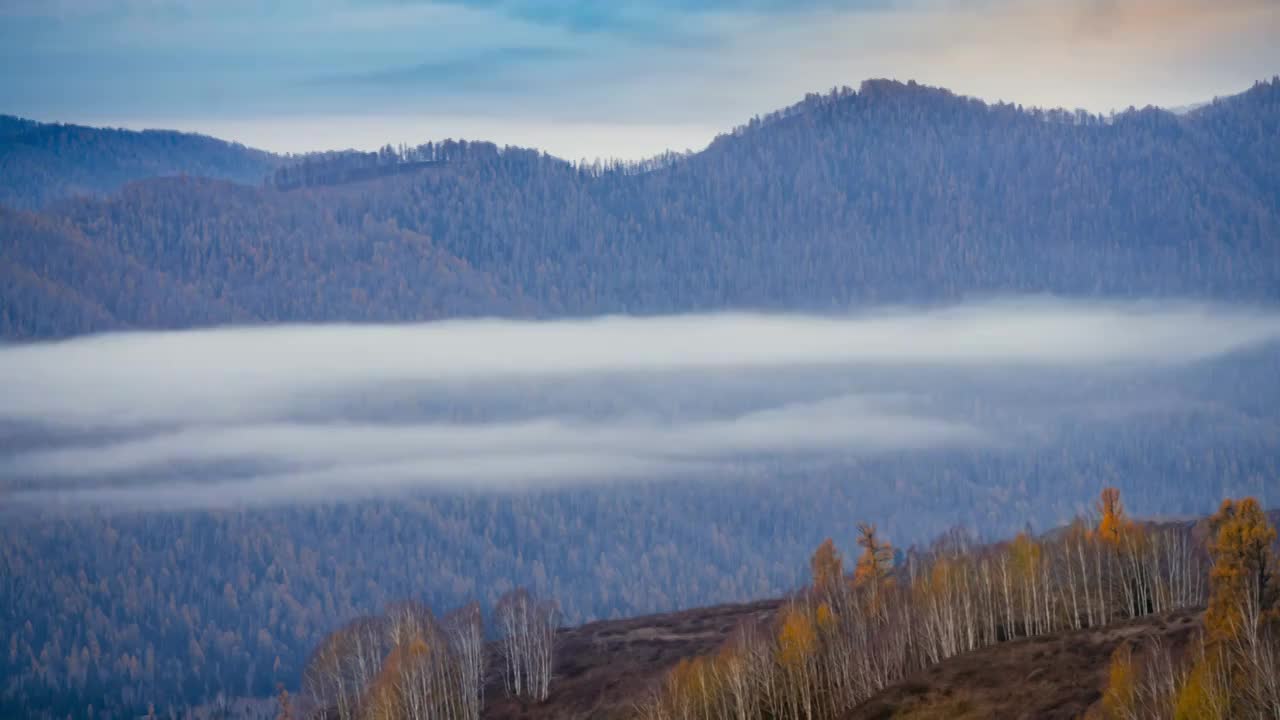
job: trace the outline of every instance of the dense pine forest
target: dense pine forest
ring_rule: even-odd
[[[0,333],[9,338],[46,337],[120,328],[169,328],[228,322],[425,320],[452,316],[647,313],[725,308],[840,310],[864,303],[948,301],[971,295],[1044,292],[1077,296],[1180,296],[1274,300],[1280,283],[1277,201],[1280,196],[1280,81],[1274,80],[1182,116],[1151,108],[1103,116],[992,105],[928,87],[879,80],[817,96],[720,137],[702,152],[636,164],[576,165],[531,151],[477,142],[446,142],[399,150],[308,156],[276,172],[276,159],[225,146],[220,166],[205,159],[211,141],[165,137],[189,150],[190,159],[164,167],[143,166],[148,175],[180,171],[188,177],[143,180],[101,197],[126,171],[108,173],[90,196],[48,201],[34,215],[23,198],[0,212]],[[119,142],[149,143],[160,139],[42,126],[7,139],[5,178],[44,197],[82,195],[73,173],[40,161],[48,179],[20,171],[30,146],[70,161],[84,153],[107,163]],[[23,145],[38,130],[54,137]]]

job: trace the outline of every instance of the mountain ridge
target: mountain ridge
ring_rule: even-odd
[[[38,210],[60,200],[76,196],[109,196],[128,183],[149,177],[172,175],[200,175],[255,184],[283,161],[282,156],[204,135],[167,130],[134,131],[116,128],[100,128],[60,123],[42,123],[14,116],[0,115],[0,204],[19,209]]]
[[[11,339],[51,337],[124,328],[157,329],[237,322],[416,321],[465,316],[551,316],[739,309],[833,311],[883,303],[945,302],[976,295],[1043,293],[1090,297],[1175,297],[1272,302],[1280,298],[1280,140],[1279,78],[1184,116],[1150,108],[1107,117],[987,103],[915,83],[874,81],[816,96],[720,136],[702,152],[610,167],[575,165],[533,150],[451,140],[394,152],[314,154],[271,172],[292,172],[283,184],[175,177],[132,180],[110,194],[57,200],[38,213],[51,229],[85,238],[38,243],[12,212],[0,217],[0,233],[7,241],[0,277],[32,299],[4,296],[0,335]],[[163,278],[183,284],[197,306],[185,317],[140,311],[161,303]],[[137,297],[112,297],[85,287],[94,268],[127,278]],[[58,249],[87,243],[108,258],[106,266]],[[84,299],[49,293],[47,287],[74,288]],[[34,303],[56,308],[45,318],[31,314]]]

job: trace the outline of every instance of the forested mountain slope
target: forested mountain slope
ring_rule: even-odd
[[[201,135],[160,130],[135,131],[54,123],[41,123],[10,116],[0,116],[0,204],[14,208],[37,209],[64,198],[75,196],[101,196],[114,192],[127,183],[154,176],[189,175],[224,179],[257,186],[284,159],[269,153]]]
[[[521,310],[520,292],[497,286],[491,276],[474,271],[467,262],[436,248],[429,237],[368,216],[350,224],[335,222],[324,198],[307,194],[278,194],[223,181],[198,178],[156,178],[129,185],[105,206],[87,201],[66,204],[60,215],[39,215],[0,209],[0,282],[5,288],[0,323],[13,336],[49,336],[125,327],[174,328],[235,322],[336,320],[383,321],[402,319],[407,312],[421,318]]]
[[[0,308],[0,324],[21,316],[30,320],[35,335],[78,334],[115,326],[120,315],[139,318],[139,323],[170,327],[252,320],[252,316],[224,300],[199,293],[116,248],[89,240],[79,229],[61,219],[0,207],[0,279],[5,301]]]
[[[62,202],[46,212],[52,224],[118,260],[90,265],[87,255],[56,262],[60,241],[49,247],[21,226],[34,221],[8,212],[0,220],[8,244],[27,244],[4,259],[4,337],[41,337],[125,327],[173,327],[242,317],[253,321],[418,320],[461,315],[644,313],[735,307],[831,310],[869,302],[940,301],[976,294],[1045,292],[1082,296],[1183,296],[1264,300],[1280,297],[1280,176],[1277,171],[1280,80],[1182,116],[1151,108],[1107,118],[988,104],[919,85],[870,80],[860,88],[814,97],[722,136],[703,152],[636,166],[580,167],[531,151],[454,141],[415,148],[399,158],[403,172],[363,169],[360,154],[328,156],[329,171],[312,169],[252,187],[178,178],[145,181],[110,197]],[[138,311],[156,302],[154,278],[163,274],[206,304],[184,320]],[[102,297],[85,276],[97,272],[121,278],[135,298]],[[83,298],[73,301],[43,295],[64,284]],[[299,179],[370,177],[368,181],[308,183]],[[33,301],[61,309],[51,315],[32,315]],[[27,187],[20,174],[5,171],[6,181]]]

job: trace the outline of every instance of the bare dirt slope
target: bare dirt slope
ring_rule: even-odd
[[[1100,699],[1106,684],[1110,655],[1122,641],[1132,640],[1137,659],[1150,647],[1150,640],[1157,637],[1176,655],[1184,651],[1201,622],[1201,611],[1182,610],[1105,627],[1018,640],[953,657],[885,690],[849,713],[846,720],[935,719],[979,720],[989,718],[1063,720],[1080,717]]]

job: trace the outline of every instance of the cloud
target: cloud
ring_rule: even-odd
[[[178,507],[321,499],[410,487],[448,489],[537,488],[638,479],[727,477],[794,462],[835,462],[887,452],[992,449],[1035,440],[1041,419],[1055,414],[1087,419],[1089,403],[1166,404],[1177,401],[1107,392],[1095,399],[1066,389],[1071,378],[1139,377],[1155,368],[1175,368],[1280,341],[1280,316],[1269,310],[1188,303],[1081,303],[1039,298],[980,302],[934,309],[886,309],[842,316],[727,314],[536,321],[479,320],[379,326],[317,325],[112,334],[0,349],[0,488],[15,502],[99,503]]]
[[[528,119],[518,121],[491,115],[348,114],[271,117],[243,120],[167,116],[149,119],[118,118],[102,121],[106,125],[139,129],[162,128],[237,138],[249,145],[289,153],[304,153],[318,148],[375,150],[387,144],[416,146],[427,138],[481,140],[503,145],[538,148],[553,155],[571,160],[620,157],[649,158],[670,150],[702,149],[724,128],[692,123],[631,123]]]
[[[761,15],[804,15],[818,10],[856,12],[891,7],[892,0],[655,0],[641,3],[584,2],[577,0],[444,0],[447,4],[499,12],[521,20],[587,33],[611,33],[661,43],[677,38],[707,15],[746,13]]]
[[[1074,21],[1062,23],[1062,28],[1067,31],[1090,36],[1130,36],[1134,34],[1158,35],[1172,31],[1200,31],[1236,26],[1275,11],[1275,4],[1270,0],[1092,0],[1068,5],[1055,11],[1049,11],[1050,16],[1066,14]]]
[[[576,53],[566,48],[533,47],[504,47],[469,51],[449,57],[402,67],[383,68],[367,72],[324,77],[311,81],[319,84],[357,86],[373,85],[384,86],[445,87],[474,87],[477,83],[509,85],[530,72],[545,72],[548,65],[572,59]]]
[[[0,93],[11,102],[6,110],[43,119],[127,126],[178,125],[252,144],[287,151],[378,147],[387,142],[425,143],[446,118],[475,118],[474,140],[483,133],[521,138],[567,157],[642,157],[660,149],[704,146],[715,133],[795,101],[806,93],[875,77],[912,79],[988,99],[1101,111],[1150,104],[1178,106],[1241,90],[1275,72],[1280,59],[1280,6],[1270,0],[1072,0],[1048,3],[1037,0],[710,1],[623,3],[515,0],[406,1],[288,0],[271,4],[190,0],[59,1],[11,3],[0,37]],[[598,128],[579,143],[571,131],[554,138],[524,128],[562,124]],[[403,121],[374,138],[363,121],[392,116]],[[275,132],[275,128],[295,122],[295,132]]]
[[[659,317],[611,317],[556,321],[468,320],[409,325],[347,325],[232,328],[156,333],[123,333],[0,349],[0,393],[7,397],[0,419],[61,423],[142,423],[181,420],[197,408],[207,417],[237,419],[259,416],[310,392],[367,388],[386,383],[420,383],[565,376],[595,373],[674,372],[719,369],[818,366],[985,366],[996,365],[1057,367],[1190,362],[1273,340],[1280,335],[1280,318],[1273,313],[1200,304],[1150,304],[1064,303],[1043,299],[986,302],[929,310],[888,310],[845,316],[765,315],[737,313]]]
[[[19,455],[9,466],[10,471],[56,477],[86,477],[161,469],[185,463],[208,463],[250,460],[270,464],[314,467],[355,466],[421,462],[427,476],[440,475],[440,466],[425,463],[446,460],[454,463],[501,457],[559,457],[648,458],[655,464],[747,455],[830,450],[891,450],[987,442],[982,432],[963,424],[915,416],[871,398],[848,396],[812,403],[801,403],[709,420],[670,419],[624,415],[606,422],[548,417],[516,422],[406,424],[355,424],[344,422],[250,424],[242,426],[205,426],[97,446],[35,451]],[[588,466],[599,476],[611,473],[609,467]]]
[[[44,478],[44,488],[23,495],[29,500],[54,498],[176,507],[322,498],[387,491],[405,487],[468,490],[559,487],[587,482],[725,475],[727,467],[749,463],[752,458],[837,453],[841,455],[991,445],[996,441],[966,423],[914,416],[852,397],[764,410],[728,418],[700,421],[629,417],[594,422],[548,418],[519,422],[405,425],[329,423],[283,423],[238,427],[206,426],[113,443],[21,453],[9,463],[6,472]],[[250,464],[255,470],[246,476],[214,471],[192,472],[194,467],[225,467],[230,463]],[[119,487],[102,481],[120,477],[133,482]],[[194,473],[204,478],[203,482],[182,481]],[[138,484],[138,478],[163,478]]]

